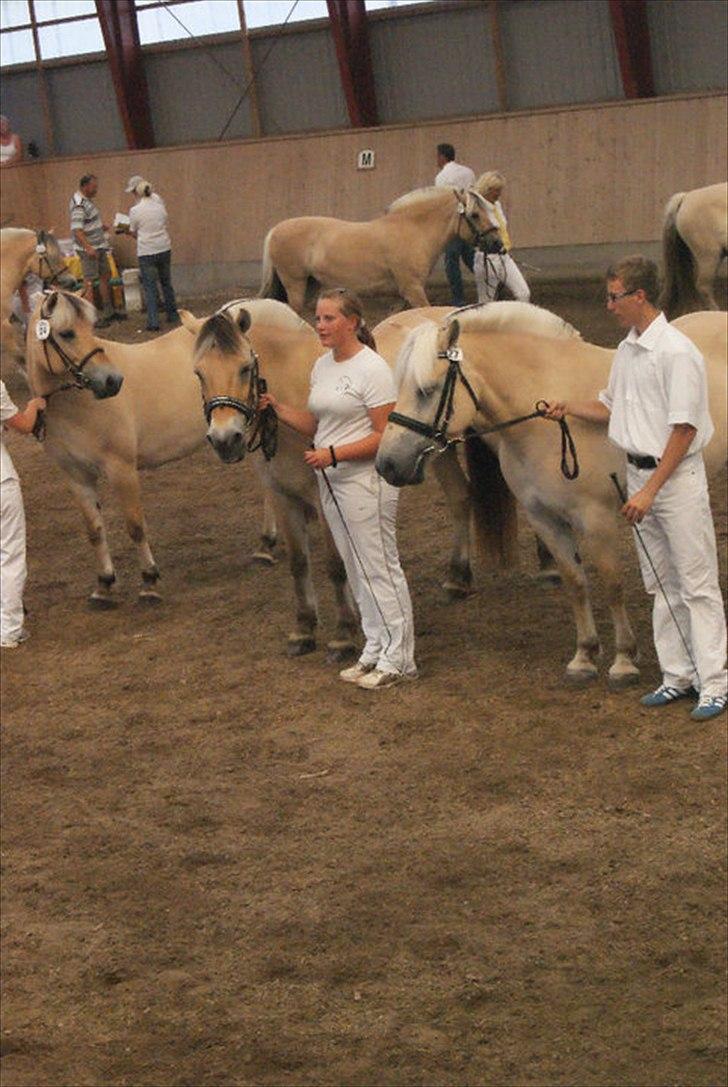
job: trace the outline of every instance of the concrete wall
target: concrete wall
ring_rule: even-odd
[[[656,243],[660,236],[663,206],[672,193],[725,180],[728,172],[726,152],[727,100],[722,94],[626,102],[424,124],[169,149],[81,157],[11,167],[3,170],[2,219],[15,225],[54,226],[62,236],[68,234],[68,201],[80,175],[90,169],[100,177],[99,204],[107,220],[130,204],[123,187],[132,172],[148,177],[165,199],[170,212],[176,280],[182,290],[227,289],[256,282],[265,233],[279,220],[298,215],[323,214],[348,219],[368,219],[382,213],[396,196],[434,180],[436,144],[446,139],[455,144],[459,158],[478,171],[499,167],[508,179],[506,197],[515,243],[522,257],[542,267],[594,270],[603,266],[604,255]],[[376,169],[357,171],[356,153],[367,146],[376,152]]]

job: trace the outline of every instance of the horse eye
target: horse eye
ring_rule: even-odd
[[[69,341],[75,338],[75,332],[72,330],[65,330],[67,331],[60,332],[59,335],[63,340]]]
[[[246,364],[241,366],[239,370],[239,377],[242,378],[246,376],[251,370],[250,364]]]

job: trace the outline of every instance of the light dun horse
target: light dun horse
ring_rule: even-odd
[[[572,427],[581,469],[578,479],[569,482],[560,471],[559,430],[554,424],[538,418],[484,436],[466,446],[473,487],[483,484],[481,499],[490,518],[490,531],[500,540],[505,566],[513,559],[515,538],[514,495],[524,507],[531,526],[554,554],[571,599],[577,633],[577,651],[567,667],[567,679],[579,683],[595,678],[600,647],[580,552],[583,544],[605,580],[615,633],[616,656],[609,670],[610,686],[620,687],[637,681],[637,646],[624,606],[622,581],[618,565],[619,502],[609,473],[621,470],[624,458],[608,443],[604,429],[574,420]],[[448,372],[455,383],[452,413],[446,437],[461,437],[468,428],[483,429],[531,412],[538,398],[591,399],[606,383],[613,353],[577,340],[556,340],[529,333],[526,319],[520,332],[501,333],[490,330],[487,307],[459,315],[438,327],[427,325],[413,331],[403,347],[400,362],[404,374],[395,411],[415,422],[415,428],[391,420],[385,430],[377,457],[377,468],[390,483],[401,486],[422,481],[426,457],[437,451],[438,443],[426,432],[432,425]],[[684,317],[675,324],[698,345],[706,359],[711,407],[716,433],[705,455],[709,472],[725,462],[726,418],[726,326],[724,314],[702,313]],[[462,362],[451,361],[446,354],[458,347],[462,352]],[[492,470],[495,455],[500,463],[504,482]]]
[[[197,369],[209,419],[208,438],[222,460],[229,463],[243,459],[248,448],[251,428],[256,426],[257,379],[264,378],[273,394],[301,408],[307,403],[311,368],[323,349],[313,330],[286,306],[272,300],[240,300],[204,322],[182,311],[183,324],[198,335],[195,352]],[[265,467],[266,478],[273,491],[289,551],[297,604],[297,627],[289,638],[289,654],[298,655],[314,649],[317,608],[310,572],[308,521],[318,509],[318,489],[313,472],[302,461],[307,440],[285,426],[280,427],[277,453]],[[454,524],[454,538],[445,590],[453,597],[467,594],[472,580],[469,543],[471,504],[469,485],[459,465],[454,447],[436,460],[435,471],[449,505]],[[443,319],[450,311],[444,308],[415,310],[393,316],[373,330],[379,352],[393,365],[397,352],[410,330],[425,321]],[[352,648],[351,604],[342,587],[343,570],[326,529],[329,571],[339,600],[339,629],[328,649],[337,656]],[[551,336],[579,335],[559,318],[533,307],[527,307],[533,320]],[[492,306],[494,323],[508,325],[519,318],[521,303],[501,303]]]
[[[666,206],[663,231],[664,286],[662,305],[670,318],[689,311],[717,307],[713,291],[713,282],[721,264],[728,254],[728,183],[723,183],[673,195]]]
[[[437,257],[449,240],[459,234],[467,241],[485,247],[498,238],[497,227],[491,223],[481,194],[476,191],[432,187],[411,192],[396,200],[384,215],[368,222],[350,222],[327,217],[301,217],[282,221],[269,232],[264,242],[263,275],[259,297],[272,297],[286,302],[299,313],[303,309],[308,279],[313,278],[324,288],[340,286],[366,292],[398,293],[411,307],[428,306],[425,284]]]
[[[0,230],[0,343],[10,351],[16,348],[16,339],[10,320],[13,296],[20,287],[27,273],[34,272],[47,286],[54,282],[71,288],[75,281],[65,270],[65,264],[56,239],[49,231],[7,227]]]
[[[156,586],[160,574],[148,542],[138,470],[157,467],[191,454],[205,440],[206,428],[201,406],[199,384],[192,367],[193,337],[183,327],[144,344],[131,345],[98,339],[93,335],[94,308],[74,294],[53,290],[36,309],[28,328],[26,356],[28,380],[34,394],[47,397],[45,450],[65,474],[83,514],[96,561],[97,585],[89,600],[94,607],[114,607],[113,585],[116,579],[97,491],[100,477],[106,477],[122,509],[128,533],[137,548],[142,578],[139,600],[151,604],[161,599]],[[50,337],[38,340],[35,326],[41,316],[49,322]]]

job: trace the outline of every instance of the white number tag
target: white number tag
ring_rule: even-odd
[[[38,340],[42,341],[47,339],[50,335],[51,327],[47,319],[39,319],[36,325],[36,336]]]
[[[36,253],[42,255],[46,253],[47,251],[45,244],[41,243],[38,243],[35,248]]]

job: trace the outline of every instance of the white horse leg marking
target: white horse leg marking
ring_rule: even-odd
[[[83,515],[86,525],[88,538],[94,551],[98,585],[89,598],[89,604],[94,607],[105,608],[115,607],[117,603],[112,594],[112,588],[116,578],[97,492],[95,479],[69,476],[69,484]]]
[[[591,555],[604,581],[607,595],[607,600],[614,628],[615,642],[615,657],[608,673],[609,686],[615,690],[636,684],[639,680],[640,672],[636,665],[639,655],[636,639],[625,607],[623,580],[615,557],[617,542],[613,537],[604,535],[604,527],[602,522],[601,533],[597,532],[596,528],[590,529],[589,533],[592,544]]]

